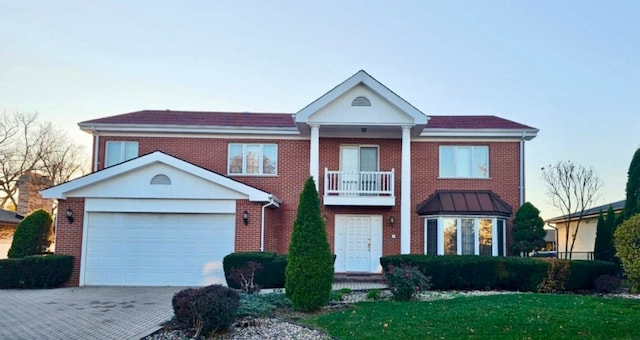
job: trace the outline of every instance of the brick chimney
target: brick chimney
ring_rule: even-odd
[[[19,191],[17,207],[16,208],[16,214],[23,217],[38,209],[43,209],[51,214],[52,211],[53,203],[53,199],[45,199],[40,195],[39,191],[52,186],[52,182],[50,178],[33,172],[29,172],[22,175],[18,180],[18,191]]]

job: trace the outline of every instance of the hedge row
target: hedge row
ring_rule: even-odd
[[[73,263],[73,257],[66,255],[35,255],[14,259],[4,259],[0,260],[0,288],[51,288],[58,287],[68,280],[71,275]]]
[[[394,255],[380,258],[380,262],[383,268],[387,269],[390,264],[397,265],[405,263],[417,266],[425,275],[431,277],[432,289],[439,290],[488,290],[492,289],[514,291],[536,291],[537,287],[547,275],[550,259],[534,258],[503,257],[463,256]],[[573,260],[569,262],[569,276],[565,285],[566,291],[589,290],[594,289],[594,280],[601,275],[619,275],[620,271],[618,266],[609,262]]]
[[[255,273],[254,283],[263,288],[283,288],[285,283],[285,270],[287,263],[287,255],[278,255],[274,252],[239,252],[230,254],[224,257],[223,262],[223,267],[225,274],[225,278],[228,286],[232,288],[241,289],[240,284],[231,277],[236,270],[245,270],[249,262],[257,262],[263,267]]]

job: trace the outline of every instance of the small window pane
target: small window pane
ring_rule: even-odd
[[[246,145],[246,174],[260,174],[260,145]]]
[[[454,149],[451,147],[440,147],[440,177],[454,177],[455,174],[454,169]]]
[[[498,250],[498,256],[505,256],[505,225],[504,220],[498,220],[497,223],[497,230],[498,236],[497,234]]]
[[[475,233],[474,231],[475,219],[466,219],[462,218],[461,221],[461,255],[475,255]]]
[[[277,174],[277,145],[264,145],[263,150],[264,155],[263,156],[263,174]]]
[[[123,143],[117,142],[107,142],[107,153],[105,163],[105,167],[108,167],[121,162],[122,144]]]
[[[457,255],[457,219],[453,218],[443,218],[444,228],[444,255]]]
[[[242,174],[242,154],[243,146],[240,144],[230,144],[229,147],[229,170],[228,170],[230,174]]]
[[[459,147],[455,149],[455,163],[456,177],[471,177],[471,152],[470,148]]]
[[[136,142],[125,142],[125,147],[124,160],[129,160],[137,157],[138,155],[138,143]]]
[[[427,219],[426,236],[426,255],[437,255],[438,249],[438,242],[437,219]]]
[[[488,154],[488,147],[473,147],[473,166],[472,173],[473,177],[485,178],[489,178]]]
[[[492,256],[492,239],[493,219],[479,219],[479,247],[480,255]]]

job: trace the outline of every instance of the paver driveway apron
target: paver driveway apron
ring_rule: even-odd
[[[0,290],[0,339],[139,339],[161,328],[161,324],[171,318],[173,314],[171,303],[172,296],[184,287],[79,287],[42,290]]]

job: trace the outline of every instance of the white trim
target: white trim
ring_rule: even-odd
[[[401,170],[401,187],[400,212],[401,216],[400,220],[401,236],[401,254],[411,254],[411,148],[410,127],[406,126],[402,126],[402,133]]]
[[[310,176],[313,177],[316,188],[316,191],[318,191],[319,185],[319,131],[320,127],[317,125],[311,125],[310,148]]]
[[[489,138],[493,137],[508,138],[515,138],[519,141],[524,135],[525,140],[530,140],[536,137],[538,130],[534,129],[523,130],[521,129],[432,129],[426,128],[420,133],[420,137],[429,137],[452,138],[483,138],[485,137]]]
[[[281,200],[268,193],[221,175],[202,168],[159,151],[156,151],[102,170],[53,187],[40,192],[43,198],[65,199],[69,197],[75,197],[72,192],[74,191],[131,171],[147,166],[154,163],[162,163],[201,178],[248,196],[250,201],[257,202],[269,202],[273,200],[278,207]]]
[[[86,198],[85,203],[85,211],[90,212],[140,212],[151,213],[155,212],[162,213],[223,213],[234,214],[236,211],[236,200],[195,200],[173,199],[124,199],[102,198]]]
[[[182,125],[146,124],[122,124],[112,123],[84,124],[80,123],[79,126],[82,131],[89,132],[93,130],[104,132],[112,131],[113,132],[137,132],[160,133],[181,133],[218,134],[226,133],[231,134],[254,134],[277,135],[298,135],[301,133],[294,127],[236,127],[214,126]]]
[[[252,140],[256,139],[265,140],[309,140],[309,136],[304,136],[299,134],[295,135],[283,135],[261,134],[253,135],[231,134],[227,133],[223,134],[201,133],[173,133],[161,132],[157,133],[149,132],[124,132],[113,131],[109,132],[101,132],[99,136],[108,137],[121,137],[142,138],[146,137],[185,138],[217,139],[231,139]]]

